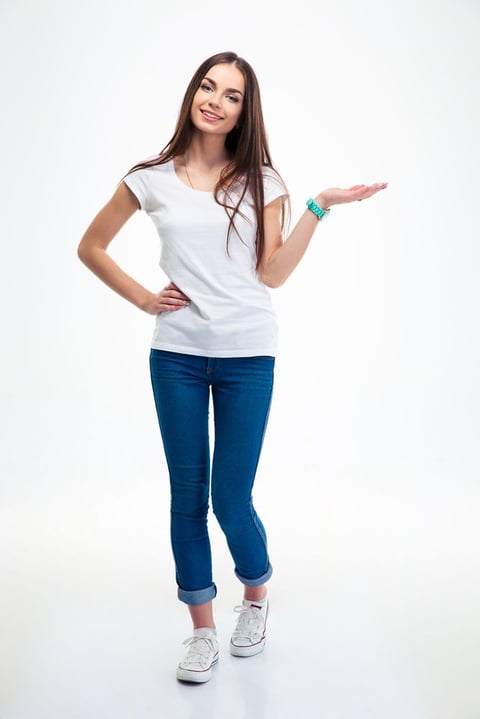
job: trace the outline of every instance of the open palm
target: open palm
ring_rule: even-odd
[[[382,183],[376,183],[369,185],[362,184],[353,186],[347,189],[337,188],[330,188],[322,191],[318,197],[324,207],[328,207],[335,205],[348,203],[354,201],[358,201],[369,198],[387,187],[388,183],[384,182]]]

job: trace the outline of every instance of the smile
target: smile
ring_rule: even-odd
[[[204,118],[211,121],[215,121],[223,119],[222,117],[214,113],[208,111],[202,110],[201,111],[201,112]]]

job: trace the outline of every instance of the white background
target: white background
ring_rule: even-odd
[[[480,585],[479,564],[479,279],[478,217],[480,9],[476,0],[331,2],[204,2],[0,0],[2,264],[1,480],[0,719],[66,719],[72,717],[275,717],[479,719],[478,661]],[[147,360],[153,320],[106,289],[77,259],[76,248],[85,229],[131,164],[160,150],[170,138],[186,85],[200,61],[222,50],[234,50],[251,62],[259,78],[272,155],[292,194],[293,222],[302,214],[305,200],[327,186],[389,181],[389,189],[368,201],[333,209],[292,278],[273,295],[281,326],[281,354],[277,362],[275,398],[254,497],[268,531],[275,574],[271,583],[272,639],[253,676],[231,677],[227,660],[194,701],[173,679],[180,642],[190,632],[184,607],[177,603],[168,539],[167,478],[150,390]],[[158,241],[150,220],[139,212],[113,243],[112,254],[131,274],[154,290],[166,283],[158,268]],[[240,593],[222,537],[212,519],[219,620],[227,625]]]

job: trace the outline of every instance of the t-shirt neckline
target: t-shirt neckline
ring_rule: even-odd
[[[188,191],[212,196],[214,192],[211,190],[203,190],[197,189],[184,182],[178,175],[175,166],[173,157],[169,162],[171,170],[178,183]]]

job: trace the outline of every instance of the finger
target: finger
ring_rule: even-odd
[[[349,191],[354,191],[358,192],[367,191],[375,191],[386,188],[389,183],[384,182],[380,183],[374,183],[370,185],[366,185],[364,184],[360,185],[356,185],[350,188],[349,187]]]
[[[155,303],[153,309],[155,314],[158,314],[162,312],[174,312],[183,309],[187,306],[187,303],[183,303],[179,305],[174,304],[170,304],[163,302]]]
[[[385,189],[388,185],[388,183],[384,182],[382,183],[375,183],[369,186],[368,189],[369,191],[376,192],[382,189]]]
[[[184,299],[170,298],[161,297],[157,299],[163,304],[171,308],[180,308],[186,306],[191,303],[189,301]]]
[[[357,197],[358,201],[360,201],[363,199],[367,199],[378,193],[380,190],[385,189],[383,186],[372,186],[363,192],[361,197]]]
[[[167,293],[173,296],[178,296],[185,299],[189,300],[188,296],[184,293],[172,282],[164,288],[161,292]]]
[[[161,297],[162,297],[166,299],[183,299],[186,297],[177,291],[171,290],[163,290],[156,296]]]
[[[181,291],[177,289],[170,289],[164,288],[159,294],[158,292],[158,296],[162,296],[176,298],[189,300],[188,296],[184,293]]]
[[[157,301],[175,304],[175,303],[190,302],[190,300],[188,297],[178,290],[169,290],[165,289],[161,290],[154,295],[154,297]]]

